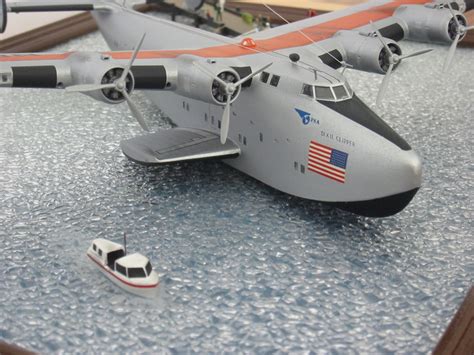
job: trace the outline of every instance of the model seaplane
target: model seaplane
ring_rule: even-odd
[[[446,64],[449,68],[458,43],[470,29],[463,12],[474,7],[474,0],[428,3],[424,0],[379,0],[271,29],[248,36],[229,38],[136,12],[113,1],[98,0],[68,1],[36,1],[7,4],[2,0],[0,31],[6,27],[8,12],[87,10],[91,12],[112,51],[0,55],[0,87],[54,88],[81,93],[108,104],[127,103],[143,129],[148,130],[145,119],[131,97],[134,90],[144,90],[150,99],[172,119],[176,127],[122,141],[121,148],[128,158],[140,164],[156,165],[191,160],[216,158],[278,190],[307,199],[322,201],[364,216],[388,216],[401,211],[411,200],[421,185],[421,162],[411,146],[374,112],[354,93],[344,75],[344,69],[351,68],[385,75],[378,100],[382,98],[392,73],[404,59],[429,52],[425,50],[405,55],[397,42],[403,39],[451,44]]]

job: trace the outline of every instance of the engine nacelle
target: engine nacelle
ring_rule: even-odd
[[[227,100],[227,96],[222,87],[215,78],[217,76],[225,82],[236,82],[241,79],[239,75],[234,69],[227,66],[223,66],[212,61],[205,61],[191,57],[180,58],[178,66],[178,72],[176,89],[176,93],[192,99],[203,101],[212,104],[225,105]],[[240,85],[232,95],[231,102],[236,100],[240,92]],[[203,68],[200,68],[193,63],[196,62]],[[213,77],[210,76],[212,72]]]
[[[474,0],[449,0],[449,2],[454,10],[458,11],[462,13],[466,12],[474,8]],[[438,5],[446,5],[447,7],[448,0],[435,0],[432,2]]]
[[[81,52],[72,54],[68,60],[71,65],[71,74],[73,85],[80,85],[89,84],[96,85],[111,84],[121,77],[124,68],[108,56],[96,53]],[[125,101],[123,94],[112,88],[86,92],[83,93],[99,101],[110,104],[118,104]],[[130,94],[134,90],[135,81],[132,73],[130,71],[126,79],[127,92]]]
[[[401,6],[395,11],[393,16],[400,21],[405,31],[405,39],[421,42],[451,43],[456,36],[456,25],[455,20],[448,8],[439,7],[435,4],[430,4],[426,5],[405,5]],[[455,11],[458,20],[462,25],[466,26],[467,22],[466,18],[459,12]]]
[[[387,72],[390,65],[387,51],[379,38],[368,34],[364,34],[351,31],[339,31],[335,37],[343,47],[345,52],[345,62],[351,65],[355,69],[368,72],[383,74]],[[398,55],[402,54],[400,46],[394,41],[388,38],[383,38],[392,52]]]

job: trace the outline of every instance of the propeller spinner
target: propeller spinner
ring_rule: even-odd
[[[474,26],[466,27],[467,23],[465,22],[465,18],[462,16],[458,16],[454,11],[449,1],[447,4],[453,18],[449,25],[450,34],[453,39],[453,42],[448,52],[448,55],[444,64],[443,71],[446,72],[451,65],[458,44],[461,38],[463,38],[468,31],[474,29]]]
[[[371,24],[377,36],[381,42],[384,47],[385,51],[388,61],[388,68],[387,70],[377,97],[376,103],[378,107],[381,103],[387,89],[390,79],[392,73],[395,66],[396,66],[402,62],[402,60],[421,55],[433,51],[431,48],[418,51],[407,55],[403,55],[399,54],[393,52],[384,39],[380,32],[371,20]]]

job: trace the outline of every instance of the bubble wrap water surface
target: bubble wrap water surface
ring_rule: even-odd
[[[219,162],[186,163],[156,168],[142,167],[128,161],[119,150],[119,141],[142,133],[125,105],[106,105],[80,95],[51,90],[9,89],[0,90],[0,339],[42,352],[192,352],[298,352],[317,350],[334,353],[426,353],[434,347],[473,282],[473,148],[474,50],[459,49],[450,75],[439,74],[448,48],[435,46],[435,53],[404,63],[394,75],[384,104],[378,111],[419,153],[423,161],[424,185],[405,211],[391,218],[373,219],[360,217],[280,193]],[[156,299],[144,300],[125,293],[103,277],[86,259],[85,252],[93,238],[103,237],[120,241],[123,231],[129,234],[129,250],[141,252],[150,257],[162,280]],[[351,71],[347,75],[356,92],[373,107],[381,76]],[[169,126],[168,119],[140,93],[133,94],[154,130]],[[54,50],[106,50],[105,41],[96,33],[72,41]],[[402,43],[407,52],[426,47],[419,44]]]

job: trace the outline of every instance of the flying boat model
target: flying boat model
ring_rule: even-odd
[[[445,68],[449,68],[457,45],[471,28],[462,12],[474,8],[474,0],[439,1],[428,3],[424,0],[378,0],[245,36],[230,38],[136,12],[116,2],[103,0],[6,2],[1,0],[0,30],[5,30],[8,12],[85,10],[91,12],[111,51],[94,52],[41,53],[0,55],[0,87],[58,89],[85,94],[107,104],[127,103],[143,129],[149,130],[145,119],[131,97],[134,90],[140,90],[172,119],[175,127],[121,141],[122,152],[132,161],[147,165],[159,165],[199,159],[222,159],[225,163],[278,190],[302,198],[324,202],[360,215],[378,217],[393,215],[406,207],[421,186],[421,161],[411,146],[357,96],[344,75],[347,68],[385,75],[377,102],[383,98],[391,75],[405,59],[428,52],[430,48],[405,55],[397,42],[402,39],[451,44]]]

